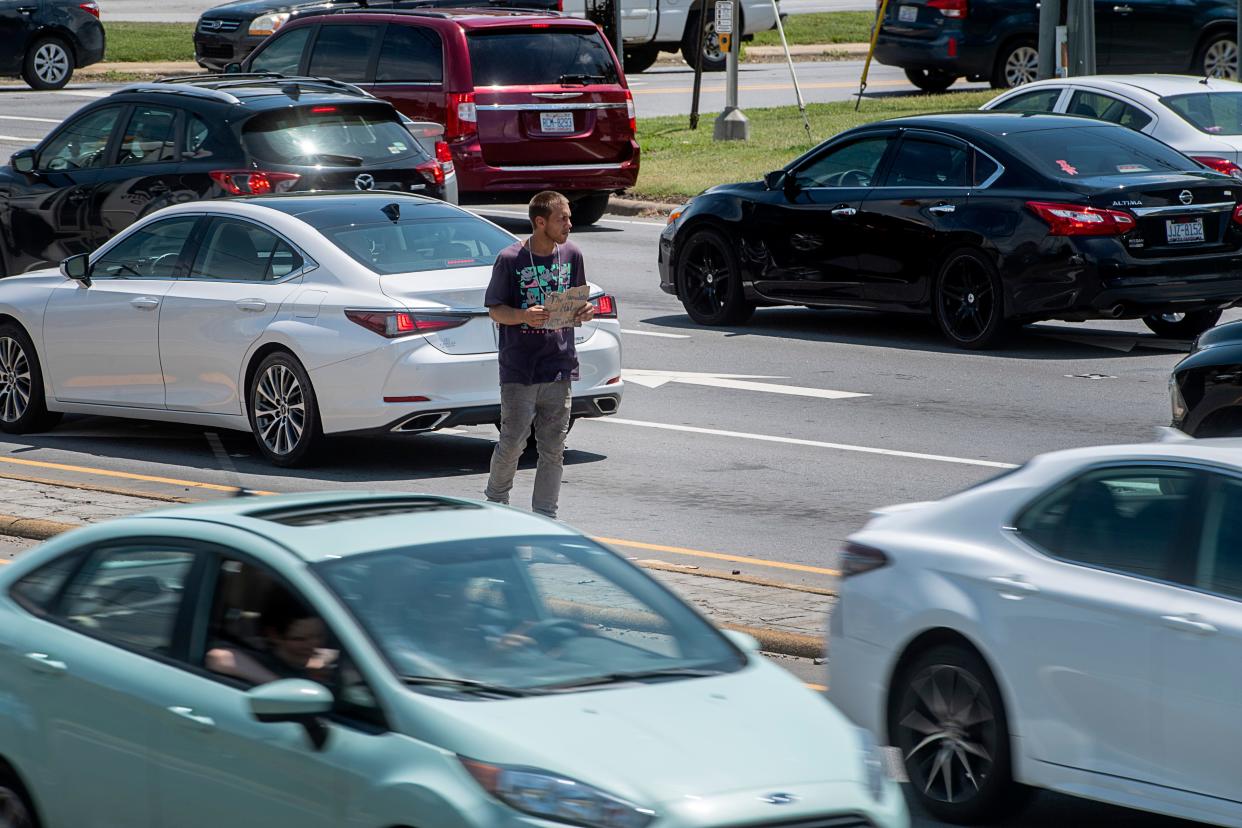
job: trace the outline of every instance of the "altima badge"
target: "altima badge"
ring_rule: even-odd
[[[372,190],[375,184],[375,180],[371,174],[364,173],[357,176],[354,180],[355,185],[358,190],[365,191]]]
[[[760,797],[761,801],[774,805],[786,805],[794,803],[798,800],[797,796],[789,793],[777,792]]]
[[[1189,205],[1193,200],[1193,194],[1188,190],[1183,190],[1179,195],[1179,201],[1184,205]]]

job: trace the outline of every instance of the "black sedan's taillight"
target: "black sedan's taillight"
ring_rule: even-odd
[[[851,577],[878,569],[888,565],[890,559],[883,551],[866,545],[850,542],[842,549],[840,568],[842,578]]]

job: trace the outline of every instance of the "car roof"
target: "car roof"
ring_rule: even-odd
[[[308,25],[313,21],[321,22],[326,18],[346,22],[359,22],[365,20],[373,20],[378,16],[391,20],[406,18],[438,19],[452,22],[467,30],[491,28],[510,28],[541,24],[550,24],[560,28],[576,28],[593,31],[598,28],[594,22],[550,12],[493,8],[413,9],[374,8],[370,9],[343,9],[323,15],[316,15],[299,18],[296,22],[300,25]]]
[[[142,522],[154,519],[170,519],[221,524],[249,531],[284,547],[308,563],[409,546],[485,538],[559,535],[568,538],[583,538],[579,533],[554,520],[497,504],[436,495],[371,492],[340,491],[334,492],[218,499],[144,513],[111,522],[127,531],[142,532]]]
[[[1002,134],[1054,129],[1080,129],[1087,125],[1084,117],[1059,114],[969,110],[961,112],[951,112],[901,117],[877,122],[868,126],[897,126],[907,128],[925,128],[966,135],[996,136]],[[1117,125],[1100,121],[1092,121],[1091,127],[1127,129]]]
[[[114,92],[111,97],[134,95],[146,98],[151,95],[167,95],[231,105],[244,105],[252,109],[286,108],[292,105],[330,104],[339,105],[344,103],[390,105],[353,85],[327,78],[234,74],[235,75],[193,76],[130,84]]]
[[[1109,89],[1120,92],[1139,92],[1157,98],[1173,95],[1218,92],[1242,92],[1242,84],[1234,81],[1198,76],[1167,74],[1144,74],[1140,75],[1101,75],[1046,79],[1019,87],[1004,97],[1015,97],[1023,92],[1049,86],[1064,87],[1091,87]]]
[[[297,218],[317,228],[361,223],[369,212],[376,222],[388,221],[392,218],[381,210],[389,205],[397,204],[402,215],[407,216],[412,209],[420,219],[455,217],[473,214],[434,198],[391,191],[374,191],[366,192],[345,190],[338,192],[295,193],[240,197],[229,201],[239,201],[275,210]]]
[[[1042,464],[1077,466],[1097,462],[1114,462],[1127,460],[1162,459],[1205,463],[1242,470],[1242,438],[1223,438],[1195,439],[1169,428],[1166,432],[1167,439],[1160,442],[1096,446],[1063,450],[1041,455],[1037,460]]]

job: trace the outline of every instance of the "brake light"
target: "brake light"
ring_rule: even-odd
[[[546,23],[530,23],[530,28],[540,29],[544,29],[549,28],[550,24]]]
[[[944,17],[956,19],[962,19],[967,17],[968,13],[968,0],[929,0],[927,7],[939,10]]]
[[[80,3],[79,8],[97,18],[100,18],[100,9],[98,3],[93,0],[89,2]]]
[[[289,191],[300,178],[300,174],[285,172],[273,172],[246,170],[217,170],[209,172],[209,176],[223,189],[232,195],[259,195]]]
[[[617,305],[615,297],[606,293],[590,298],[595,308],[595,318],[617,318]]]
[[[841,578],[846,578],[872,571],[888,565],[890,558],[882,551],[870,546],[849,542],[842,551],[840,557]]]
[[[632,135],[637,133],[636,124],[636,109],[631,90],[625,89],[627,114]]]
[[[334,113],[338,111],[336,106],[328,106],[313,106],[310,110],[312,114],[321,114]]]
[[[1193,160],[1213,170],[1238,178],[1242,178],[1242,166],[1223,158],[1208,156],[1192,156]]]
[[[464,138],[477,134],[477,111],[474,92],[467,93],[449,93],[446,97],[447,112],[445,134],[446,141]]]
[[[405,311],[388,311],[346,310],[345,315],[352,321],[386,338],[395,338],[415,334],[428,334],[461,326],[469,322],[470,316],[432,313],[417,313]]]
[[[1121,235],[1136,228],[1135,218],[1130,214],[1122,211],[1071,204],[1040,202],[1027,202],[1027,207],[1049,225],[1049,235],[1058,236],[1100,236]]]
[[[438,161],[442,163],[452,164],[452,155],[448,143],[444,141],[437,141],[435,144],[435,156]]]
[[[436,160],[428,160],[415,166],[415,169],[421,173],[429,182],[437,186],[442,186],[445,182],[446,174],[444,169],[440,162]]]

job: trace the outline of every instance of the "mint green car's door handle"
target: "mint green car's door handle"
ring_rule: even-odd
[[[201,730],[208,731],[214,730],[215,726],[214,720],[208,716],[195,714],[192,708],[180,706],[171,706],[166,709],[173,714],[187,723]]]
[[[26,663],[28,667],[37,672],[56,675],[62,674],[67,671],[67,666],[65,662],[54,659],[46,653],[31,652],[25,654]]]

